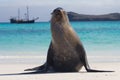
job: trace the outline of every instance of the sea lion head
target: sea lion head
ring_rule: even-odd
[[[59,7],[55,9],[54,9],[52,13],[52,15],[51,22],[54,23],[60,23],[63,22],[61,23],[68,22],[69,22],[68,19],[67,13],[62,9],[64,8]]]

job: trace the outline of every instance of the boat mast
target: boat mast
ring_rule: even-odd
[[[29,20],[29,9],[27,5],[27,20]]]
[[[18,20],[20,20],[20,9],[18,7]]]

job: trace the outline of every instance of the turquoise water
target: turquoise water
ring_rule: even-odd
[[[6,56],[11,55],[35,55],[39,54],[41,55],[44,51],[45,53],[47,49],[51,38],[50,37],[50,28],[49,23],[43,23],[27,24],[14,24],[4,23],[2,24],[1,22],[0,27],[0,46],[1,44],[0,49],[0,55],[8,55]]]
[[[42,56],[46,56],[49,45],[51,40],[50,23],[48,22],[39,22],[41,23],[29,24],[16,24],[4,23],[0,23],[0,56],[18,56],[23,55],[21,56],[27,55],[25,56],[30,56],[34,55],[35,56],[39,55]],[[88,56],[100,56],[120,56],[120,21],[102,21],[96,22],[98,21],[95,21],[91,22],[71,22],[71,24],[77,33],[83,43],[84,46],[86,50]]]

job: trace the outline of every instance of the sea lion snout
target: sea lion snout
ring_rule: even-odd
[[[54,9],[52,13],[53,14],[60,15],[63,10],[63,8],[59,7],[55,9]]]

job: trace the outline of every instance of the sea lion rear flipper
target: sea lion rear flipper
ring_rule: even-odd
[[[41,70],[45,68],[46,63],[42,65],[37,67],[26,69],[23,71],[32,71]]]
[[[113,71],[112,71],[100,70],[88,69],[87,68],[87,72],[115,72]]]

